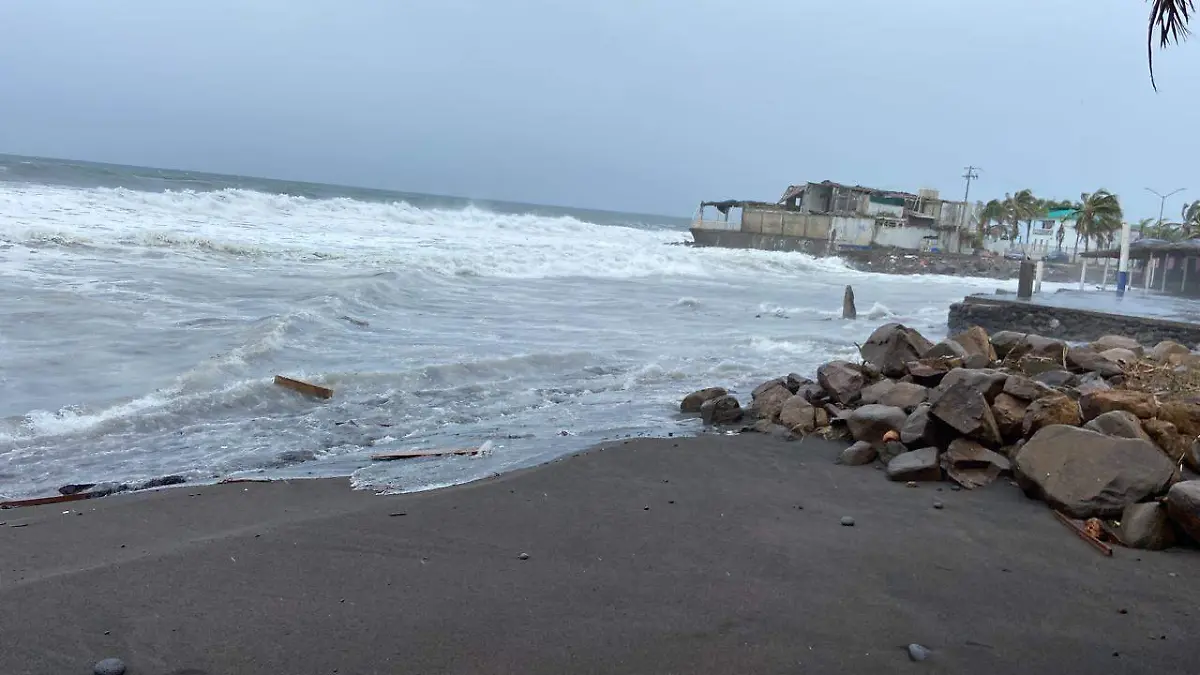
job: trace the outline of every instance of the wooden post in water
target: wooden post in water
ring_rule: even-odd
[[[856,320],[856,311],[854,294],[852,286],[846,285],[844,293],[842,315],[843,319]]]

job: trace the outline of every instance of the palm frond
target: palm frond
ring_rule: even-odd
[[[1188,24],[1196,10],[1193,0],[1153,0],[1148,25],[1147,43],[1148,61],[1152,87],[1157,91],[1154,73],[1153,55],[1154,40],[1157,29],[1160,50],[1173,43],[1177,44],[1189,35]]]

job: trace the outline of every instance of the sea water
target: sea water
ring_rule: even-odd
[[[66,483],[141,480],[175,473],[199,481],[231,476],[351,476],[356,487],[407,492],[469,481],[630,436],[696,433],[700,422],[677,412],[681,397],[694,389],[720,384],[742,396],[765,379],[792,372],[810,375],[827,359],[855,357],[859,344],[881,323],[898,320],[934,338],[944,335],[947,306],[968,293],[1012,286],[1013,282],[933,276],[885,276],[854,271],[835,258],[817,259],[801,254],[688,247],[687,219],[556,208],[87,163],[0,156],[0,496],[47,495]],[[482,455],[372,463],[372,453],[483,447]],[[272,384],[276,373],[333,388],[332,400],[310,399]],[[839,318],[844,285],[853,284],[860,309],[857,322]]]

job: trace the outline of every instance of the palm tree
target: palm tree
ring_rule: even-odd
[[[1085,251],[1089,250],[1089,240],[1095,238],[1098,244],[1106,240],[1111,242],[1115,234],[1122,226],[1123,213],[1117,196],[1103,188],[1092,193],[1081,193],[1081,206],[1077,215],[1076,226],[1077,235],[1076,246],[1077,251],[1079,239],[1083,238]]]
[[[979,235],[984,234],[985,228],[989,235],[993,227],[993,223],[1004,223],[1007,219],[1007,213],[1004,202],[995,199],[991,199],[981,207],[979,214]]]
[[[1152,86],[1157,90],[1154,77],[1153,58],[1153,45],[1157,28],[1159,47],[1163,49],[1173,43],[1177,44],[1189,35],[1188,23],[1196,12],[1194,0],[1152,0],[1152,4],[1148,27],[1147,42],[1148,61]]]
[[[1013,195],[1006,195],[1004,203],[1005,213],[1011,228],[1010,235],[1013,242],[1019,238],[1019,228],[1022,221],[1027,221],[1026,232],[1027,230],[1026,248],[1028,248],[1028,239],[1032,221],[1040,211],[1038,201],[1030,189],[1024,189]]]
[[[1182,239],[1188,239],[1200,232],[1200,200],[1196,200],[1189,204],[1185,204],[1182,208],[1179,226]]]

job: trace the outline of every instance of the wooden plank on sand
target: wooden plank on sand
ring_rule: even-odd
[[[414,451],[376,454],[371,456],[372,461],[389,461],[418,458],[450,456],[474,456],[479,454],[479,449],[452,449],[450,450]]]
[[[333,397],[333,390],[328,388],[297,380],[278,375],[274,377],[274,384],[293,390],[306,395],[324,399],[329,399]]]
[[[4,501],[0,502],[0,509],[4,509],[60,503],[84,500],[92,498],[92,494],[84,492],[74,494],[19,500]]]

